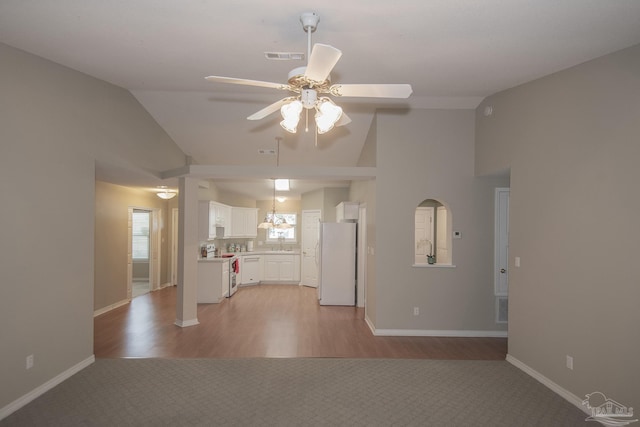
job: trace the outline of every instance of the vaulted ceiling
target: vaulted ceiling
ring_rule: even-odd
[[[380,106],[406,108],[474,108],[486,96],[640,42],[640,2],[636,0],[512,0],[398,0],[394,2],[363,0],[344,1],[330,0],[308,5],[292,0],[241,0],[237,1],[165,0],[106,1],[100,0],[3,0],[0,4],[0,42],[22,49],[130,90],[187,155],[199,164],[230,165],[275,165],[275,156],[259,154],[259,149],[274,149],[277,136],[282,138],[279,165],[355,166],[376,110]],[[285,83],[290,69],[305,65],[305,61],[275,61],[264,58],[267,51],[306,52],[308,42],[299,19],[301,12],[315,11],[321,18],[312,41],[337,46],[344,54],[330,75],[334,83],[410,83],[414,89],[410,99],[393,101],[359,98],[334,99],[354,121],[318,137],[317,147],[312,125],[308,134],[299,128],[297,135],[285,133],[279,125],[280,117],[277,112],[260,121],[247,121],[246,117],[288,94],[274,89],[205,82],[204,76],[215,75]]]

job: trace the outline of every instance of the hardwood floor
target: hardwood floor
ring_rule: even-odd
[[[397,337],[375,337],[364,321],[364,308],[321,306],[317,303],[316,289],[289,285],[262,285],[242,288],[231,298],[219,304],[198,304],[199,325],[185,328],[175,326],[176,287],[170,287],[135,298],[131,303],[94,318],[94,354],[99,358],[146,357],[179,358],[314,357],[379,358],[482,359],[504,360],[507,349],[507,340],[502,338]]]

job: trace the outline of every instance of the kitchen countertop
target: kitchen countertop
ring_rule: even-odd
[[[198,260],[198,262],[223,262],[227,261],[232,260],[235,258],[233,257],[222,257],[218,256],[220,257],[208,258],[203,258],[199,257]]]
[[[301,254],[299,249],[294,249],[296,250],[262,250],[247,252],[236,252],[235,255],[245,256],[260,255],[279,254],[277,255],[284,254],[297,255]]]
[[[295,255],[299,255],[300,253],[299,248],[294,250],[268,250],[245,252],[238,252],[230,253],[227,255],[241,256],[270,255],[268,254],[279,255],[288,255],[286,254]],[[198,258],[198,262],[221,262],[233,259],[233,257],[218,256],[213,258]],[[224,253],[223,252],[223,256],[228,254]]]

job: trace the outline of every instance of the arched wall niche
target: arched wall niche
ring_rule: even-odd
[[[453,219],[451,209],[445,201],[433,198],[426,198],[415,209],[414,236],[414,265],[421,266],[451,266],[453,257],[452,250],[452,239]]]

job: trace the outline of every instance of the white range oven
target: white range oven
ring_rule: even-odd
[[[237,291],[238,287],[237,278],[237,274],[239,273],[240,265],[240,260],[238,256],[234,256],[229,259],[229,291],[227,297],[231,297]]]

